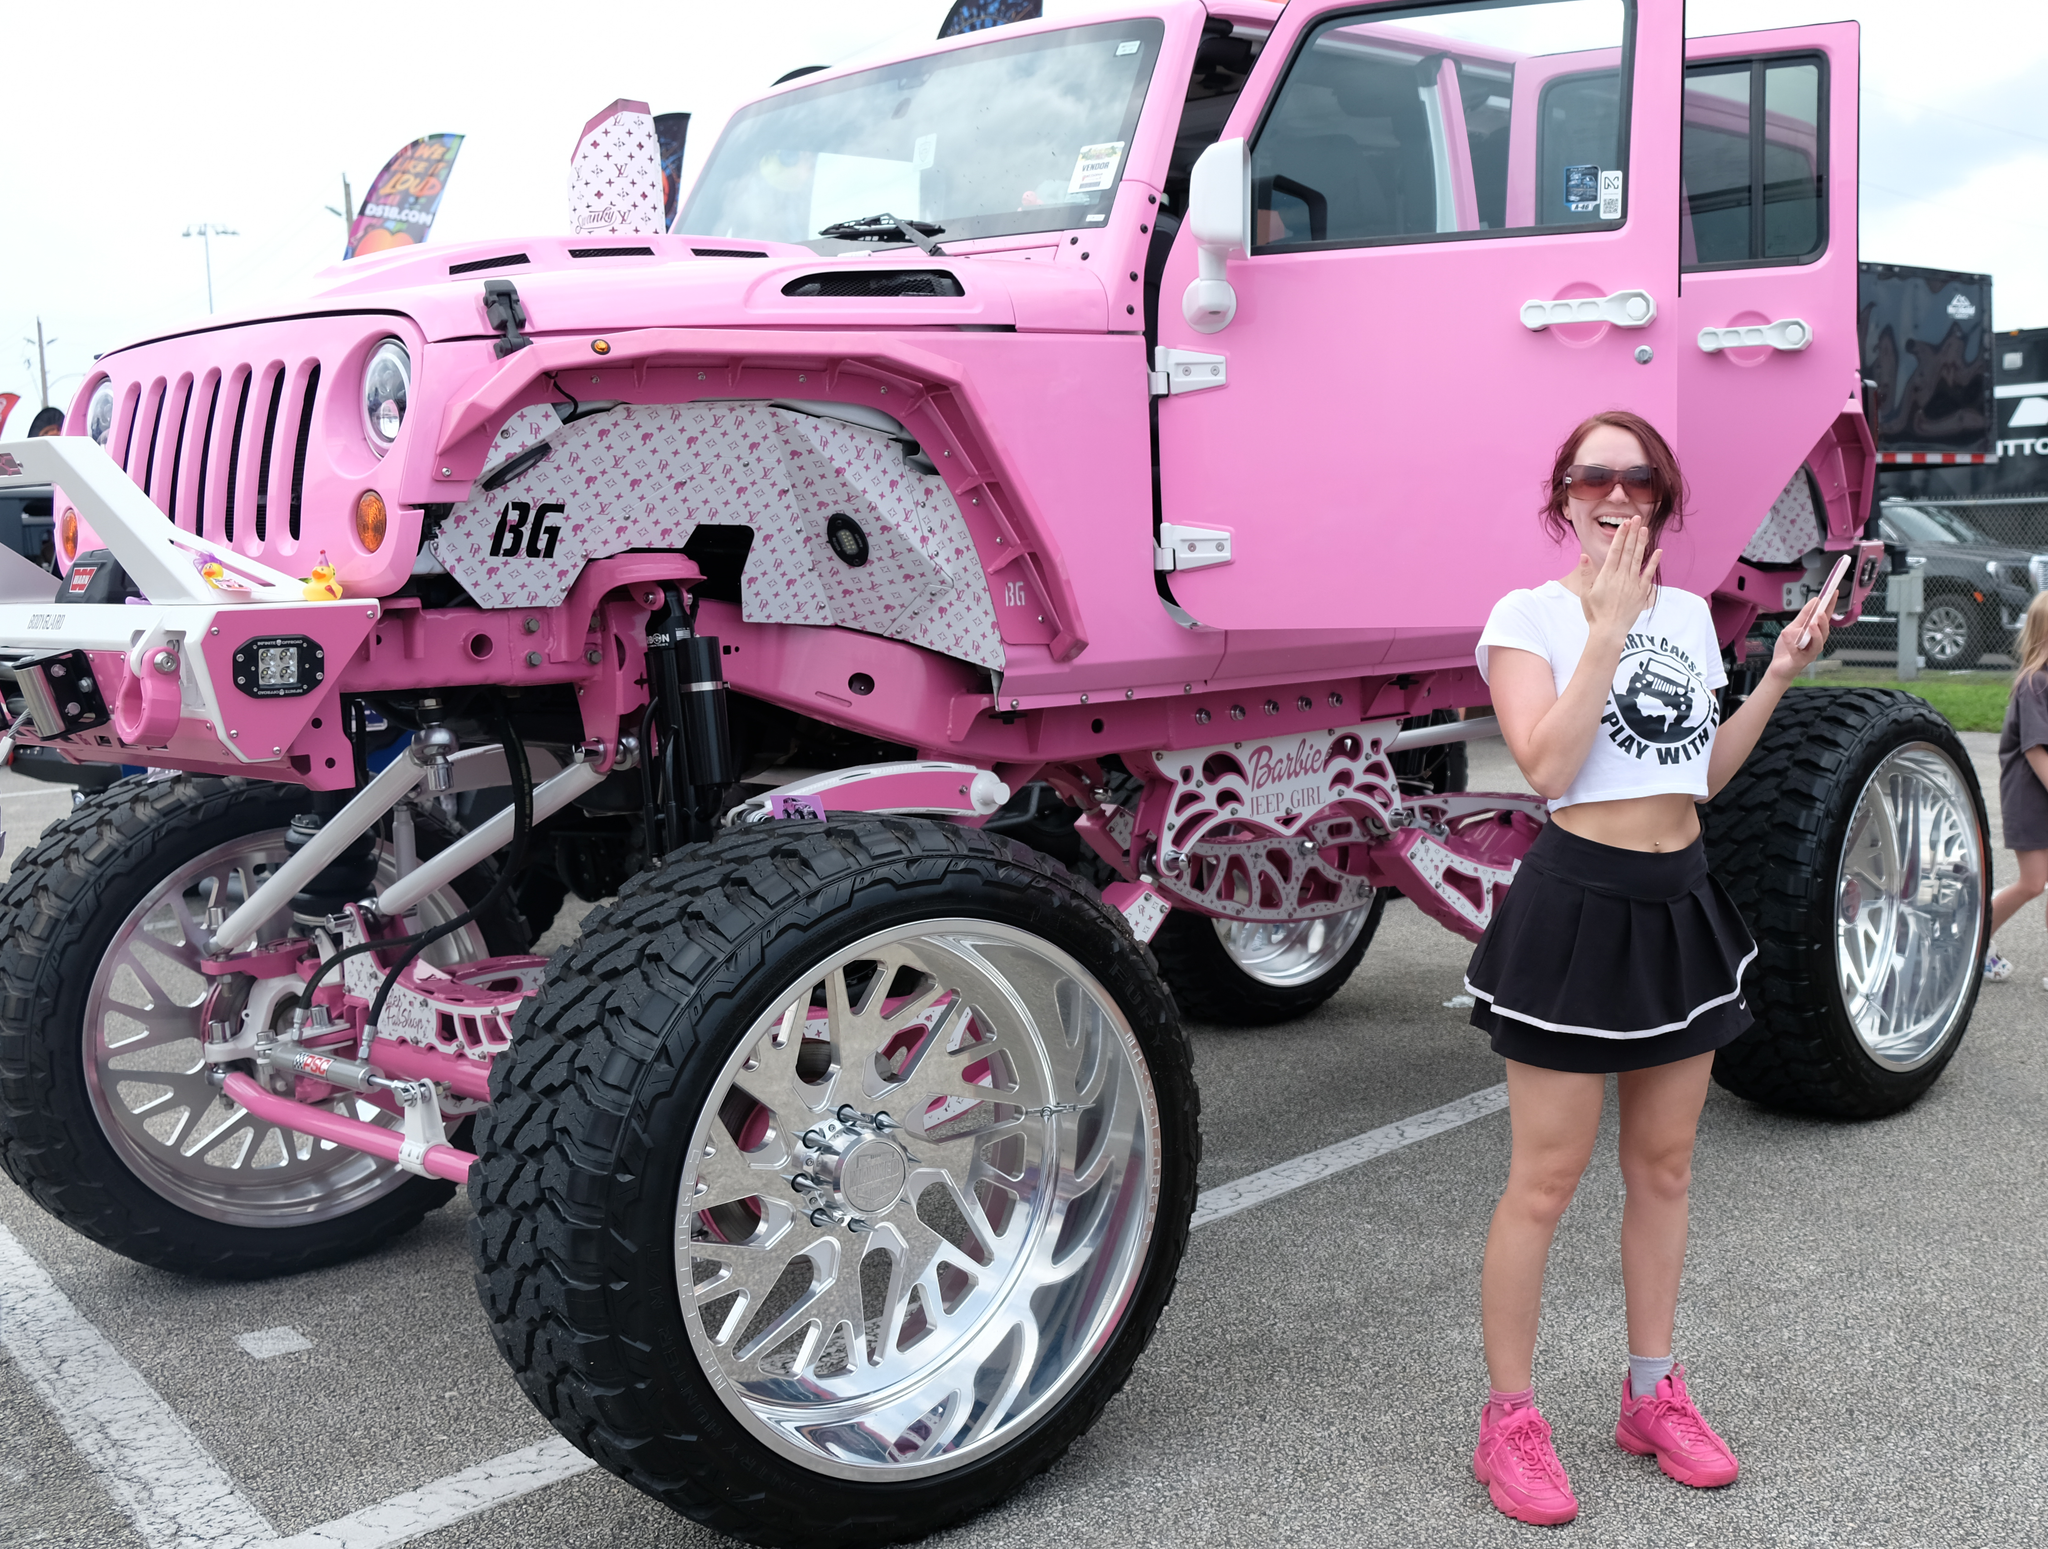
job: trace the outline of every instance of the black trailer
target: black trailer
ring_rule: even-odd
[[[1879,451],[1880,492],[1897,496],[1915,492],[1895,485],[1891,470],[1984,466],[1996,459],[1991,331],[1991,276],[1890,264],[1863,263],[1859,265],[1859,328],[1866,409]]]

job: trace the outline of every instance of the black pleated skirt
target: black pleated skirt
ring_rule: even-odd
[[[1757,949],[1736,907],[1708,870],[1702,841],[1678,852],[1644,852],[1608,846],[1579,837],[1551,822],[1539,834],[1467,968],[1466,987],[1475,1000],[1471,1023],[1490,1034],[1494,1050],[1508,1059],[1559,1071],[1605,1073],[1654,1067],[1720,1048],[1751,1026],[1740,977]]]

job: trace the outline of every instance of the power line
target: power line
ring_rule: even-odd
[[[1996,123],[1910,99],[1866,85],[1863,89],[1868,94],[1886,98],[1898,104],[2006,134],[2048,145],[2048,137]]]

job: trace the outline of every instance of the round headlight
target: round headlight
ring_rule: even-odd
[[[363,400],[365,431],[371,446],[380,456],[388,450],[398,436],[406,410],[410,386],[410,358],[405,346],[397,339],[387,339],[378,345],[371,356],[364,375]]]
[[[116,413],[116,398],[111,382],[103,380],[95,389],[89,401],[87,416],[87,434],[104,449],[110,434]]]

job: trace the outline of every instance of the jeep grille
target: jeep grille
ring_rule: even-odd
[[[115,353],[106,359],[120,407],[106,445],[110,455],[174,525],[203,539],[292,571],[306,568],[290,557],[303,546],[344,557],[353,499],[373,463],[357,427],[360,414],[338,364],[361,357],[366,342],[392,334],[391,319],[356,317],[298,320],[285,327],[227,329],[172,339]]]

